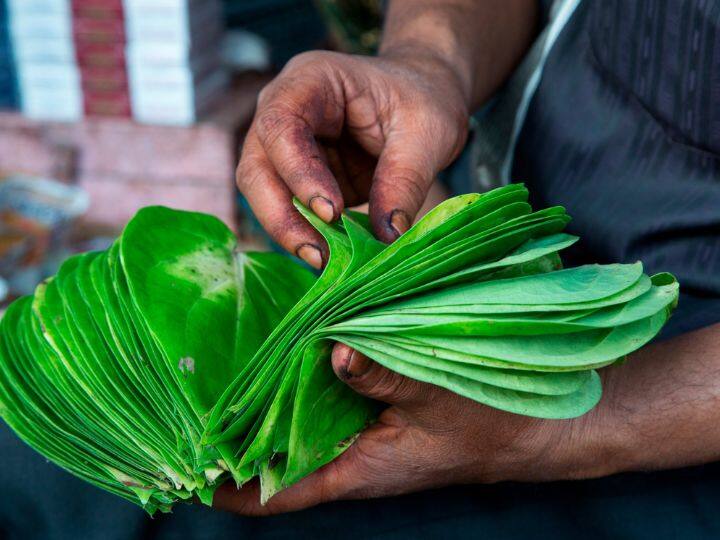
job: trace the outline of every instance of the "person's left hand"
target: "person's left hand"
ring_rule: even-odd
[[[600,407],[577,420],[555,421],[539,420],[492,409],[433,385],[418,382],[390,371],[344,345],[336,344],[331,365],[338,376],[360,394],[385,402],[390,405],[344,454],[296,484],[276,495],[263,507],[259,501],[259,486],[254,481],[238,490],[229,483],[221,487],[215,495],[214,506],[246,515],[265,515],[298,510],[333,500],[370,498],[395,495],[454,484],[487,483],[510,480],[519,481],[538,481],[598,476],[612,472],[598,467],[609,467],[609,459],[596,460],[589,447],[595,438],[588,434],[602,423]]]

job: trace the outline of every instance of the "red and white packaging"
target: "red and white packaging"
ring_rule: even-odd
[[[86,116],[132,117],[125,53],[126,36],[122,0],[72,0],[73,32],[77,62],[80,70],[84,112]]]

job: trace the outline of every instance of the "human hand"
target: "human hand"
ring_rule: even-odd
[[[251,483],[238,490],[228,483],[217,491],[214,502],[216,507],[247,515],[265,515],[298,510],[333,500],[370,498],[396,495],[455,484],[488,483],[503,481],[537,481],[592,477],[610,473],[614,462],[598,452],[597,436],[604,431],[603,408],[599,408],[579,419],[562,421],[539,420],[491,409],[436,386],[419,382],[394,373],[343,345],[336,345],[331,365],[338,376],[359,393],[391,405],[380,416],[378,422],[368,427],[344,454],[303,480],[271,498],[265,506],[260,505],[259,485]]]
[[[467,134],[468,106],[460,78],[448,63],[432,53],[417,49],[410,54],[406,52],[376,58],[353,56],[330,52],[308,52],[295,57],[260,94],[256,115],[246,138],[237,171],[237,184],[262,225],[278,243],[318,269],[327,261],[328,253],[324,240],[300,215],[292,204],[292,195],[296,196],[326,222],[336,221],[345,207],[358,205],[369,201],[369,213],[375,234],[381,240],[391,242],[408,229],[421,206],[437,173],[454,159],[462,148]]]
[[[214,501],[217,507],[245,514],[260,515],[297,510],[328,501],[389,496],[453,484],[510,481],[543,481],[593,478],[624,471],[644,471],[685,467],[716,461],[720,452],[720,433],[715,427],[720,419],[720,378],[720,323],[664,341],[659,341],[634,353],[628,361],[600,370],[605,392],[599,404],[584,416],[570,420],[540,420],[494,410],[437,387],[408,379],[386,369],[342,345],[336,345],[331,363],[337,375],[358,392],[391,405],[339,458],[274,497],[264,507],[260,505],[258,485],[252,483],[238,491],[230,484],[219,488]]]

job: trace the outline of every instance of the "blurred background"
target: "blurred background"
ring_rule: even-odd
[[[258,91],[295,53],[320,48],[370,54],[378,44],[382,0],[0,0],[0,313],[11,299],[31,292],[41,279],[54,273],[61,261],[73,252],[105,248],[140,207],[156,204],[211,213],[228,223],[248,249],[267,247],[267,241],[234,187],[234,170],[243,136],[251,120]]]

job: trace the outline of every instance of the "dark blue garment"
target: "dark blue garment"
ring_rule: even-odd
[[[267,518],[243,518],[198,506],[178,506],[173,513],[150,519],[138,508],[75,478],[49,463],[26,447],[3,425],[0,429],[0,496],[0,538],[16,540],[100,540],[151,539],[165,540],[266,539],[435,539],[484,538],[496,540],[623,539],[683,540],[720,538],[720,527],[717,520],[719,465],[647,475],[632,474],[591,481],[534,485],[511,484],[452,488],[387,499],[334,503],[297,513]]]
[[[720,142],[720,50],[717,2],[694,0],[585,0],[555,45],[517,146],[514,178],[528,182],[537,205],[565,204],[574,219],[569,229],[583,237],[580,247],[566,257],[570,263],[645,260],[649,271],[670,270],[677,274],[684,286],[681,308],[671,321],[672,334],[720,321],[719,286],[720,186],[717,153]],[[303,512],[264,519],[245,519],[198,506],[178,506],[174,513],[148,520],[139,509],[69,476],[27,448],[3,426],[0,430],[0,537],[23,539],[97,539],[334,538],[404,538],[571,539],[584,538],[676,540],[720,538],[720,468],[718,464],[661,473],[620,475],[600,480],[543,484],[458,487],[381,500],[333,503]]]
[[[536,206],[564,205],[573,219],[568,229],[583,239],[565,258],[572,265],[590,262],[630,262],[641,259],[649,272],[670,271],[679,278],[683,294],[678,311],[667,328],[666,336],[720,322],[720,107],[720,3],[705,0],[663,1],[596,0],[583,2],[553,49],[518,143],[512,178],[528,182]]]
[[[7,0],[0,0],[0,109],[17,109],[18,103],[17,86],[15,64],[12,50],[9,26],[9,19],[7,9]]]

